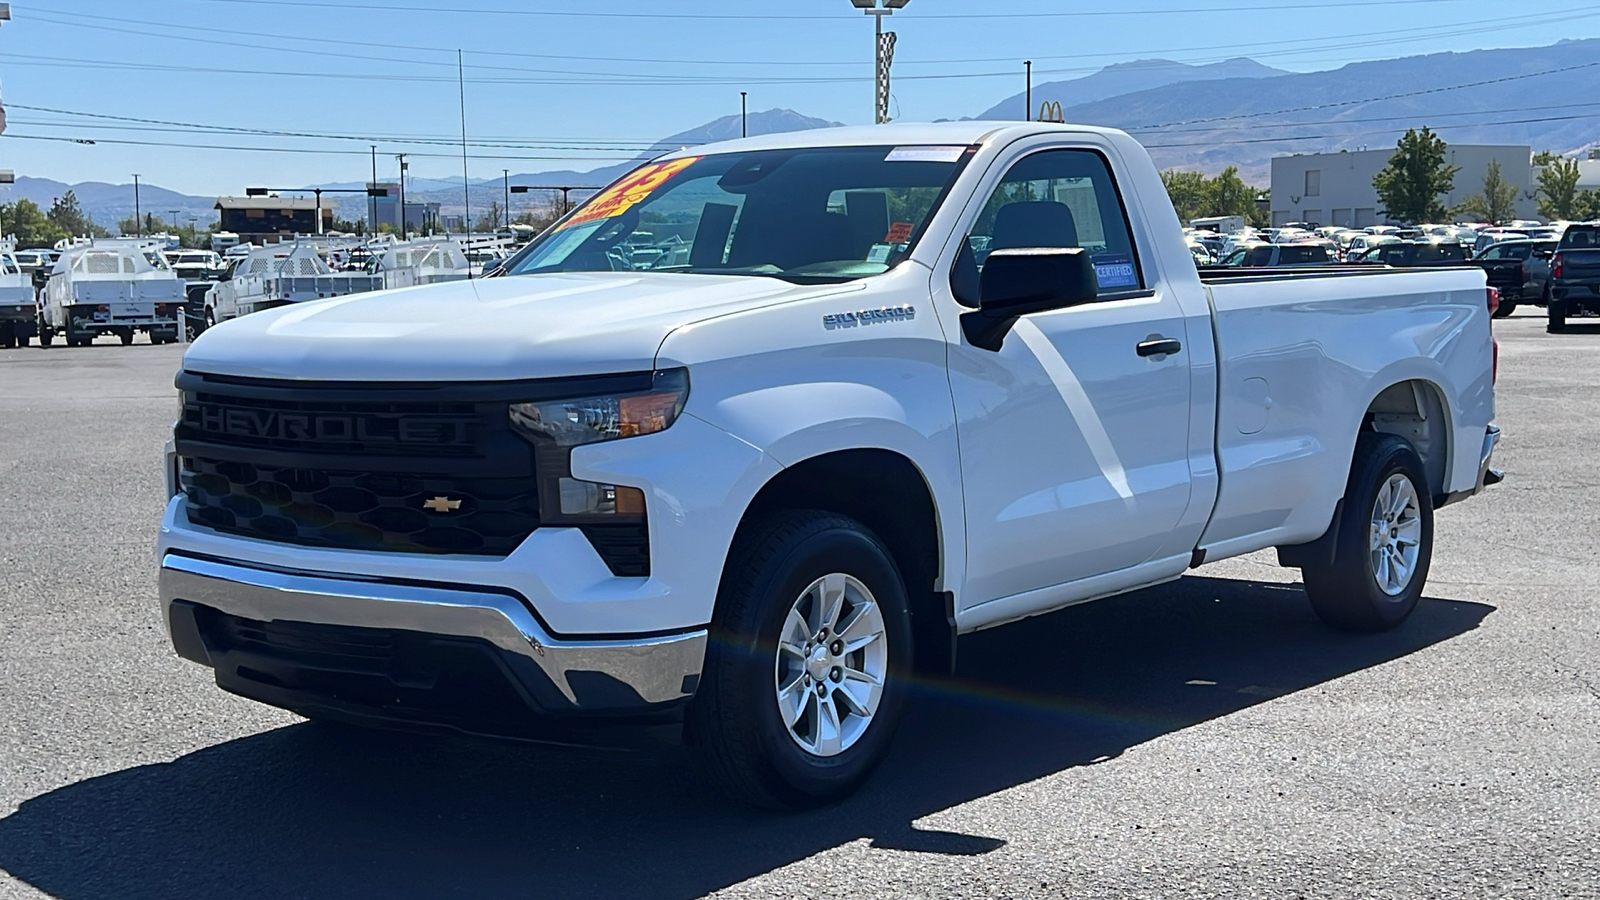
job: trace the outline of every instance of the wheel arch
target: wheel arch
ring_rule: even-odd
[[[954,665],[953,597],[941,588],[945,563],[944,544],[936,496],[928,478],[910,458],[896,451],[878,448],[857,448],[822,453],[784,467],[760,488],[746,508],[733,540],[736,544],[752,526],[768,515],[785,510],[821,510],[848,516],[862,523],[882,540],[900,569],[910,603],[918,672],[948,673]]]
[[[1454,459],[1454,433],[1450,407],[1443,388],[1433,380],[1417,377],[1395,381],[1376,394],[1363,415],[1362,430],[1397,435],[1407,440],[1422,458],[1430,492],[1436,499],[1448,494],[1448,481]]]

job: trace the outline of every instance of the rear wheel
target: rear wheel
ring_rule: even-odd
[[[802,511],[772,515],[741,537],[730,556],[719,598],[700,688],[688,711],[685,734],[698,765],[715,787],[749,803],[772,808],[806,808],[838,800],[855,789],[885,755],[900,713],[912,657],[910,620],[905,588],[897,566],[882,543],[861,523],[833,513]]]
[[[1508,302],[1502,301],[1498,306],[1494,314],[1494,318],[1505,318],[1510,316],[1515,310],[1518,304],[1514,302]]]
[[[16,343],[18,347],[25,347],[29,345],[30,336],[26,334],[16,335]]]
[[[1565,300],[1550,299],[1547,308],[1547,333],[1563,333],[1566,329],[1566,321],[1567,313]]]
[[[1340,630],[1374,632],[1395,628],[1411,614],[1422,593],[1431,561],[1433,510],[1422,461],[1408,441],[1398,436],[1367,432],[1359,436],[1346,490],[1342,515],[1335,526],[1334,555],[1331,564],[1310,565],[1302,569],[1306,592],[1319,618]]]
[[[127,329],[121,329],[116,333],[124,347],[132,344],[135,336],[132,328]]]

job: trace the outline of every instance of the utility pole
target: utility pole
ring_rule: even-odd
[[[406,239],[405,177],[408,165],[404,158],[409,154],[396,154],[399,162],[400,179],[399,184],[399,212],[400,234],[401,241]]]
[[[1026,72],[1025,114],[1025,121],[1031,121],[1031,60],[1024,60]]]
[[[142,219],[140,203],[140,174],[134,173],[132,177],[134,178],[136,213],[135,215],[136,227],[136,237],[142,237]]]
[[[741,137],[747,137],[747,113],[746,109],[747,105],[746,101],[747,95],[747,91],[740,91],[741,103]]]
[[[367,233],[376,235],[376,195],[369,192],[369,215],[367,221]],[[377,161],[376,144],[371,145],[372,172],[372,178],[369,188],[375,190],[377,186]]]
[[[509,211],[510,198],[509,179],[509,169],[503,169],[504,203],[503,210],[505,227],[509,229],[510,222]]]

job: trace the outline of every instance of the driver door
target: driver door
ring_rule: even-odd
[[[1012,598],[1005,606],[1025,611],[1062,605],[1064,593],[1052,588],[1130,568],[1174,553],[1175,531],[1191,502],[1190,445],[1191,353],[1147,354],[1152,341],[1174,339],[1185,347],[1209,334],[1190,335],[1178,299],[1137,250],[1110,167],[1104,155],[1093,149],[1044,149],[1011,162],[973,223],[952,275],[952,300],[973,306],[984,260],[993,249],[1030,247],[1083,247],[1091,252],[1099,282],[1099,301],[1021,317],[996,353],[969,344],[958,327],[951,331],[950,374],[957,419],[968,533],[967,582],[960,601],[963,609]]]

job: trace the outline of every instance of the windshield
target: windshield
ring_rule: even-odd
[[[595,196],[542,238],[513,264],[510,274],[564,271],[662,271],[697,274],[734,274],[777,277],[799,281],[843,281],[882,273],[905,257],[968,153],[960,146],[876,146],[773,150],[668,160],[643,166]]]

